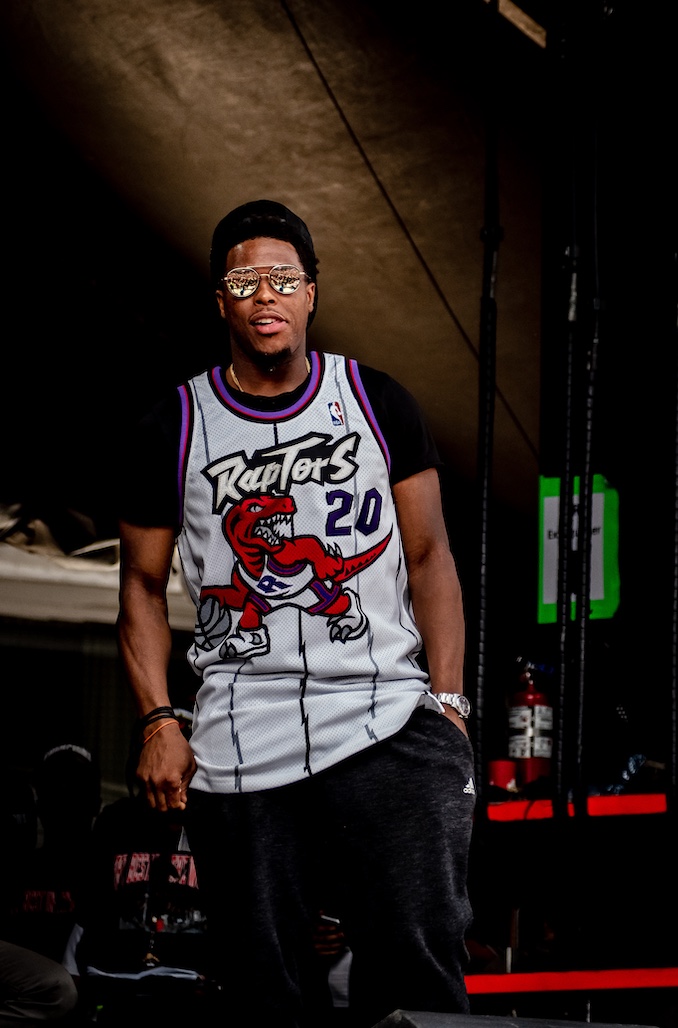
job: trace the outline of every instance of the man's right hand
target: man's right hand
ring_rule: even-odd
[[[146,740],[142,746],[137,771],[137,776],[145,791],[148,803],[153,808],[163,811],[170,809],[184,810],[187,800],[187,789],[196,770],[196,764],[189,744],[182,732],[178,723],[168,721],[167,726],[160,730],[154,725],[155,735],[150,731],[146,731]]]

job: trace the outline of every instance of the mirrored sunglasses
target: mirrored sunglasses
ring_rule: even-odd
[[[307,274],[292,265],[276,265],[267,273],[259,273],[253,267],[235,268],[228,272],[222,279],[231,294],[237,298],[249,297],[255,293],[258,288],[262,278],[267,278],[271,287],[280,294],[287,295],[295,292],[301,284],[302,278],[310,278]]]

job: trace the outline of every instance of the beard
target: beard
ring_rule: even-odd
[[[248,356],[252,362],[262,371],[269,374],[273,374],[292,359],[292,353],[289,347],[286,347],[272,354],[267,354],[254,350],[248,351]]]

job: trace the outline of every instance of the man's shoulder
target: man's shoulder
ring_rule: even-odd
[[[350,357],[337,353],[329,352],[323,352],[323,356],[340,362],[355,363],[361,382],[367,390],[371,389],[395,395],[407,394],[408,390],[392,375],[388,372],[371,364],[363,362],[360,358]]]
[[[412,393],[396,378],[390,373],[378,368],[358,362],[358,368],[361,380],[367,394],[371,401],[378,401],[388,407],[402,408],[404,405],[408,407],[417,407],[416,401]]]
[[[176,417],[177,412],[181,407],[181,398],[183,393],[192,386],[204,381],[212,375],[215,369],[211,368],[204,368],[196,372],[189,374],[165,387],[159,392],[151,397],[140,418],[141,422],[154,420],[162,422],[168,417]]]

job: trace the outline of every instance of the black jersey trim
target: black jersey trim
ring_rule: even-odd
[[[295,416],[315,398],[322,381],[323,364],[318,353],[313,350],[309,355],[311,370],[308,380],[300,385],[298,389],[286,394],[282,397],[264,398],[242,393],[236,396],[227,383],[224,370],[219,366],[212,368],[208,374],[210,386],[220,402],[235,414],[248,420],[269,423],[288,419]],[[239,396],[247,396],[248,403],[242,402]],[[273,401],[278,401],[270,407],[266,406]]]

